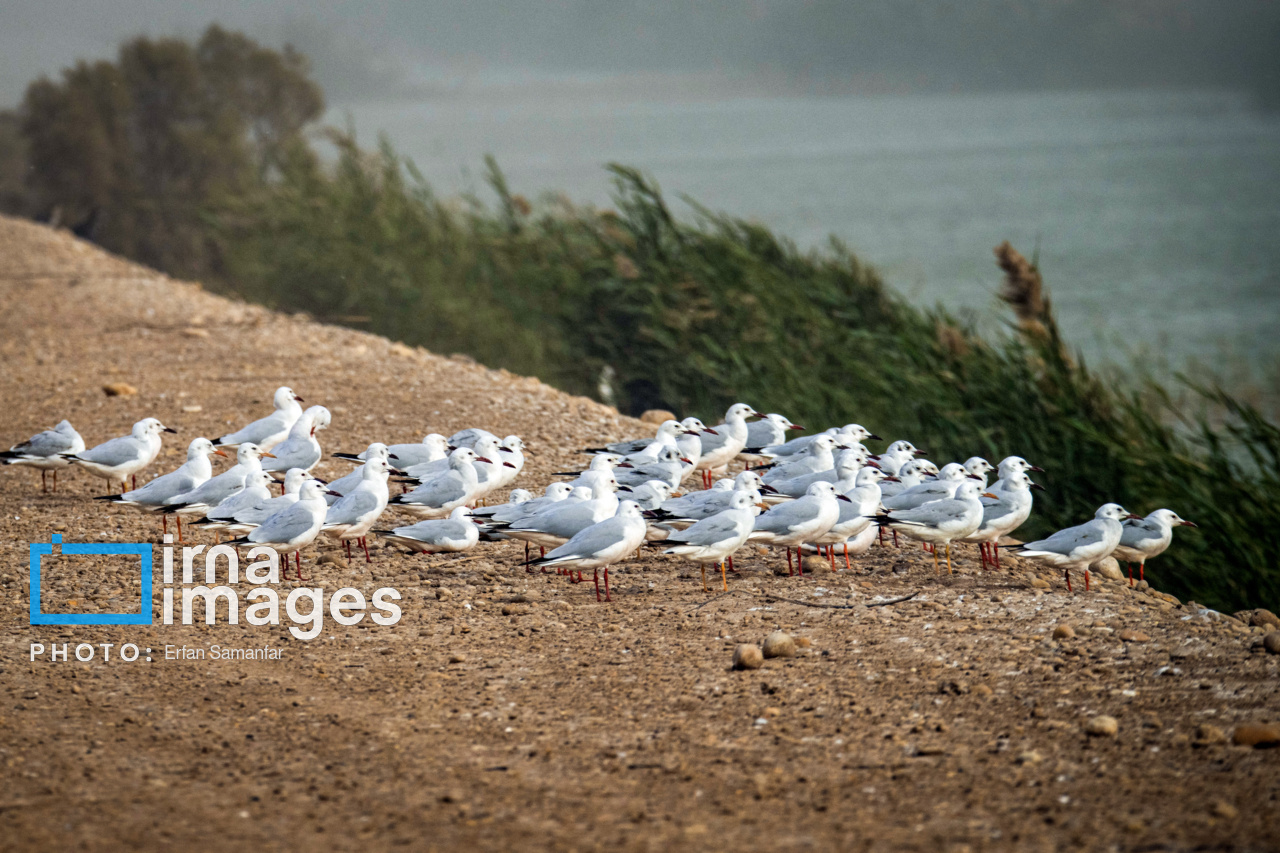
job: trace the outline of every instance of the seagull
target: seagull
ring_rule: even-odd
[[[686,431],[678,421],[669,419],[660,424],[654,437],[631,439],[607,444],[602,447],[586,448],[579,452],[586,453],[613,453],[623,456],[646,451],[652,444],[657,443],[664,445],[675,445],[676,436]]]
[[[947,463],[941,470],[937,479],[925,481],[887,497],[882,497],[883,506],[890,511],[912,509],[933,501],[953,498],[959,486],[966,481],[976,481],[982,479],[976,475],[969,474],[964,466],[958,463]]]
[[[362,465],[362,479],[360,484],[329,507],[321,530],[346,544],[348,562],[351,558],[350,540],[356,539],[364,550],[367,563],[371,561],[368,550],[366,535],[386,508],[389,500],[388,477],[392,469],[390,463],[383,459],[375,459]]]
[[[843,426],[830,428],[821,433],[796,438],[784,443],[762,447],[748,446],[744,452],[749,454],[761,456],[781,462],[791,461],[791,458],[807,451],[810,444],[820,435],[827,435],[836,439],[838,444],[853,445],[868,439],[879,440],[881,439],[861,425],[851,423]]]
[[[154,511],[175,495],[186,493],[208,481],[212,475],[212,468],[209,456],[215,454],[226,457],[226,453],[215,447],[209,439],[197,436],[189,445],[186,462],[174,471],[157,477],[138,489],[116,495],[101,496],[94,499]],[[178,517],[178,542],[182,543],[181,517]],[[167,533],[168,514],[164,514],[164,533]]]
[[[54,476],[53,489],[56,493],[58,469],[69,466],[71,462],[65,454],[77,454],[85,450],[85,442],[69,421],[64,419],[52,429],[43,431],[4,452],[0,452],[0,464],[32,467],[41,470],[42,492],[46,491],[46,477],[49,471],[53,471]]]
[[[834,545],[845,545],[846,569],[850,569],[849,554],[849,540],[863,536],[870,530],[870,538],[866,547],[854,553],[864,553],[875,534],[871,516],[881,507],[880,483],[889,477],[876,467],[867,466],[859,469],[855,475],[852,488],[840,491],[848,501],[839,503],[837,520],[827,532],[809,541],[817,547],[820,556],[823,544],[827,546],[827,555],[835,571]],[[841,484],[836,483],[838,491]]]
[[[998,468],[998,480],[989,487],[988,491],[998,494],[1006,489],[1014,473],[1043,472],[1042,468],[1032,465],[1020,456],[1010,456],[1002,460]]]
[[[994,569],[999,569],[999,558],[998,542],[1001,537],[1009,534],[1023,524],[1029,516],[1033,502],[1032,489],[1044,490],[1042,486],[1032,482],[1026,472],[1018,471],[1009,475],[1007,489],[1000,491],[988,491],[993,496],[980,499],[983,505],[983,520],[978,529],[961,541],[978,544],[982,566],[990,564]]]
[[[585,569],[595,569],[596,595],[600,602],[599,569],[604,567],[605,601],[611,601],[608,582],[608,567],[634,552],[644,540],[646,524],[639,508],[633,501],[620,501],[613,515],[576,533],[565,543],[544,556],[527,562],[527,566],[553,566],[579,570],[579,577]]]
[[[340,497],[348,494],[360,485],[363,479],[363,471],[369,460],[380,462],[388,462],[395,457],[397,461],[397,466],[393,466],[391,470],[398,470],[398,457],[392,455],[387,445],[377,442],[369,444],[367,449],[359,454],[359,458],[365,461],[365,465],[358,466],[349,473],[328,483],[327,500],[330,505],[336,502]],[[353,456],[341,457],[352,461],[358,457]]]
[[[213,445],[236,449],[241,443],[253,443],[265,451],[269,451],[286,438],[294,424],[302,413],[300,403],[304,401],[287,386],[282,386],[276,390],[273,398],[274,412],[266,417],[253,422],[236,432],[225,435],[213,441]]]
[[[770,485],[802,476],[832,469],[835,463],[834,450],[844,447],[835,436],[823,434],[815,437],[803,453],[793,456],[791,461],[777,463],[768,469],[762,476],[764,483]]]
[[[236,498],[247,493],[247,489],[228,498],[212,510],[205,518],[194,523],[202,527],[242,534],[249,532],[268,518],[297,501],[302,484],[309,479],[309,475],[301,469],[295,468],[286,473],[282,495],[273,498],[268,491],[265,498],[254,501],[248,499],[241,501]],[[274,479],[263,471],[258,482],[269,486]]]
[[[619,484],[611,474],[594,473],[590,499],[582,501],[568,499],[520,519],[504,527],[494,524],[502,532],[512,537],[544,547],[559,546],[584,529],[613,516],[616,512],[619,501],[616,492]]]
[[[888,499],[925,482],[924,472],[915,460],[910,460],[896,468],[896,474],[892,474],[885,465],[885,455],[881,454],[878,464],[887,473],[896,479],[881,484],[882,498]]]
[[[869,452],[859,444],[843,450],[835,457],[834,467],[781,480],[773,480],[769,484],[777,494],[766,498],[767,502],[775,503],[787,498],[796,498],[802,496],[813,482],[832,482],[842,494],[854,488],[859,470],[869,464],[876,467],[874,462],[869,461]]]
[[[159,453],[162,444],[160,432],[177,433],[174,429],[165,426],[156,418],[146,418],[134,424],[130,435],[116,438],[79,453],[63,453],[62,457],[105,479],[110,483],[119,482],[123,493],[125,483],[131,476],[136,489],[136,474],[152,463]]]
[[[407,547],[413,551],[423,553],[458,552],[467,550],[476,545],[479,539],[479,528],[471,521],[466,507],[456,507],[446,519],[423,520],[413,525],[398,527],[391,530],[377,530],[373,532],[394,543]]]
[[[770,458],[762,454],[749,452],[753,449],[780,446],[786,442],[786,434],[788,430],[804,430],[804,427],[793,423],[783,415],[775,413],[768,413],[760,420],[748,424],[748,432],[746,448],[738,457],[750,462],[761,461]]]
[[[988,483],[988,474],[997,469],[983,458],[975,456],[968,459],[963,464],[964,469],[971,475],[980,481],[980,488],[986,490]]]
[[[712,472],[724,467],[746,447],[748,431],[746,417],[764,417],[752,407],[744,403],[736,403],[728,409],[723,423],[709,429],[699,436],[701,447],[701,455],[693,470],[702,471],[704,489],[709,486],[712,478]]]
[[[500,441],[496,435],[486,430],[478,428],[468,428],[455,433],[449,437],[448,442],[452,449],[464,447],[474,450],[477,442],[483,438],[493,439],[495,442]]]
[[[888,448],[881,454],[878,461],[882,469],[892,476],[897,476],[901,478],[900,467],[917,456],[923,455],[926,451],[915,448],[911,442],[904,440],[899,440],[890,444]]]
[[[477,461],[473,463],[477,474],[477,487],[472,499],[480,499],[510,482],[505,472],[509,469],[514,474],[519,470],[514,463],[503,458],[504,449],[501,440],[490,436],[482,436],[475,443],[472,449],[477,455]],[[481,461],[490,458],[491,462]]]
[[[1198,527],[1194,523],[1183,519],[1174,511],[1167,509],[1158,509],[1142,519],[1129,519],[1124,522],[1120,541],[1114,552],[1114,556],[1128,563],[1130,586],[1134,585],[1132,574],[1132,563],[1136,561],[1139,565],[1139,580],[1144,580],[1144,569],[1146,560],[1162,554],[1171,544],[1174,526]]]
[[[305,580],[301,574],[300,550],[313,542],[321,529],[329,508],[323,496],[324,486],[315,480],[308,480],[302,485],[296,502],[270,517],[244,537],[232,540],[228,543],[234,546],[246,544],[269,546],[279,553],[294,552],[298,580]]]
[[[308,472],[322,459],[322,450],[315,436],[316,431],[325,429],[330,425],[331,417],[329,410],[323,406],[316,405],[309,408],[294,423],[286,438],[272,449],[271,457],[273,461],[263,466],[263,469],[281,479],[289,469],[296,467]]]
[[[190,491],[176,495],[166,500],[153,511],[164,513],[193,516],[205,514],[226,499],[244,488],[250,477],[254,477],[263,471],[260,458],[272,456],[249,442],[243,442],[236,447],[237,463],[226,471],[209,479]]]
[[[275,512],[263,516],[254,525],[238,525],[234,523],[237,515],[244,513],[255,507],[264,505],[273,500],[284,501],[284,497],[272,499],[270,487],[274,480],[271,475],[263,471],[248,473],[243,488],[231,494],[209,510],[205,517],[192,523],[192,525],[216,531],[228,530],[233,532],[246,533]],[[293,500],[276,505],[275,511],[278,512],[296,500],[296,494]]]
[[[720,563],[723,589],[728,591],[725,560],[742,546],[753,532],[755,519],[760,510],[746,491],[735,491],[730,494],[729,505],[725,510],[701,520],[689,527],[668,536],[664,544],[669,545],[663,553],[681,556],[701,564],[704,591],[708,591],[706,581],[706,564]]]
[[[620,485],[638,487],[651,480],[659,480],[665,482],[674,490],[682,480],[687,467],[693,463],[689,458],[682,456],[680,451],[674,446],[667,446],[662,449],[654,461],[632,463],[632,468],[615,468],[613,475]]]
[[[755,503],[760,500],[761,477],[754,471],[743,471],[733,480],[719,480],[711,489],[692,492],[682,496],[665,501],[661,505],[658,517],[662,519],[681,519],[694,521],[711,516],[728,508],[729,498],[734,491],[746,491],[752,494]]]
[[[445,459],[449,451],[447,439],[438,433],[426,434],[420,443],[395,444],[387,447],[389,454],[397,460],[396,468],[404,471],[413,466]],[[337,458],[363,462],[368,460],[367,450],[358,454],[338,453],[332,455]]]
[[[510,485],[519,475],[522,471],[525,463],[524,446],[523,440],[517,435],[512,434],[505,437],[500,444],[500,454],[503,461],[502,469],[498,473],[498,482],[497,489],[503,489]]]
[[[839,501],[850,501],[846,496],[837,493],[834,484],[827,482],[819,482],[811,485],[803,497],[780,505],[757,516],[749,540],[762,542],[767,545],[781,545],[787,548],[789,574],[792,574],[791,549],[816,538],[827,532],[837,520],[839,515]]]
[[[554,482],[547,486],[542,497],[532,498],[527,491],[521,489],[513,490],[507,503],[472,510],[469,515],[481,523],[486,521],[509,522],[544,509],[554,503],[564,500],[572,490],[570,484],[563,482]],[[518,500],[518,493],[522,493],[525,497]]]
[[[969,536],[977,530],[982,521],[983,508],[978,496],[993,497],[990,493],[980,492],[979,484],[966,478],[957,488],[953,498],[932,501],[914,508],[880,513],[875,516],[876,521],[919,541],[932,544],[936,572],[940,571],[936,549],[936,544],[945,544],[949,575],[952,570],[949,550],[951,541]]]
[[[472,500],[478,488],[477,472],[473,463],[477,461],[491,463],[490,459],[479,457],[471,448],[459,447],[448,456],[449,470],[423,482],[410,492],[391,498],[390,504],[404,509],[421,518],[443,518],[460,506],[464,506]]]
[[[580,486],[589,486],[590,482],[583,477],[589,472],[604,472],[614,475],[616,467],[623,466],[630,468],[635,467],[629,462],[625,462],[620,454],[607,451],[595,454],[585,471],[571,472],[555,472],[555,476],[572,476],[576,475],[576,479],[566,482],[571,489]]]
[[[643,511],[651,511],[660,508],[664,501],[669,499],[673,489],[669,482],[660,480],[650,480],[636,487],[626,486],[620,486],[619,490],[627,493],[626,498],[637,503]]]
[[[1123,533],[1123,520],[1140,518],[1114,503],[1108,503],[1098,509],[1093,519],[1083,524],[1058,531],[1047,538],[1011,547],[1019,555],[1063,570],[1069,592],[1071,591],[1070,572],[1072,568],[1085,570],[1086,592],[1089,588],[1089,566],[1112,553],[1120,543]]]

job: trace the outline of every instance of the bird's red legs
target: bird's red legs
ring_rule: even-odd
[[[359,541],[364,551],[366,558],[366,563],[371,563],[371,559],[369,553],[367,543],[367,538],[363,536],[359,537]]]
[[[526,540],[524,546],[524,559],[525,563],[529,563],[529,553],[530,549],[529,544]]]
[[[57,492],[57,477],[58,475],[56,469],[53,473],[53,492]]]
[[[836,567],[834,553],[834,545],[827,545],[827,555],[829,559],[830,566],[833,572],[836,572]]]
[[[136,474],[135,474],[133,475],[132,476],[132,487],[135,491],[137,487],[136,482]]]
[[[787,553],[788,567],[789,576],[794,576],[794,571],[792,565],[791,554],[791,550],[788,545],[786,549]]]
[[[178,543],[183,543],[183,537],[181,521],[181,514],[175,514],[175,518],[177,526],[178,534]]]
[[[1069,572],[1069,568],[1064,569],[1064,573],[1066,581],[1067,588],[1070,593],[1072,590],[1071,581]]]
[[[47,486],[46,481],[47,471],[43,469],[41,470],[42,484],[42,493],[47,491]]]
[[[727,576],[725,572],[725,562],[726,561],[722,560],[720,565],[722,576],[722,583],[724,591],[728,591],[727,582]]]
[[[546,551],[545,553],[545,548],[544,546],[540,546],[540,557],[545,557]]]
[[[727,558],[728,570],[736,573],[736,569],[734,568],[732,555]]]
[[[893,539],[895,548],[900,547],[897,532],[895,528],[892,532],[893,532]]]
[[[1085,590],[1088,591],[1090,590],[1090,573],[1087,566],[1084,573],[1085,575]]]
[[[847,540],[844,544],[844,555],[846,563],[846,570],[851,570],[851,565],[849,559],[848,542],[847,544]]]
[[[169,517],[165,513],[162,517],[163,528],[163,532],[166,536],[168,534],[167,525],[167,518]]]
[[[1140,582],[1145,580],[1144,575],[1145,559],[1139,562],[1139,580]]]
[[[1128,569],[1129,581],[1130,588],[1135,585],[1133,577],[1133,568],[1131,562],[1126,561],[1126,565]]]
[[[601,602],[599,579],[599,569],[597,568],[594,573],[595,589],[596,594],[597,602]]]
[[[350,562],[352,554],[351,553],[351,549],[350,540],[343,540],[343,544],[345,548],[346,556],[348,563]]]
[[[607,602],[611,601],[611,597],[609,587],[609,567],[605,566],[604,570],[605,592],[605,601]]]
[[[297,579],[304,582],[307,580],[302,577],[301,570],[300,552],[295,550],[295,562],[297,573]],[[286,558],[286,567],[287,565],[287,556]]]
[[[703,585],[704,593],[709,591],[706,582],[706,571],[705,564],[700,564],[702,584]]]

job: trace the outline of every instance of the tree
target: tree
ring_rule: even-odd
[[[60,209],[63,223],[101,214],[96,240],[112,250],[177,275],[197,277],[216,272],[216,255],[205,235],[202,218],[215,199],[242,195],[273,176],[289,146],[305,147],[304,130],[323,113],[323,95],[308,75],[306,59],[290,48],[271,51],[243,35],[212,25],[195,46],[180,40],[139,38],[122,45],[116,62],[80,63],[64,71],[60,82],[42,78],[29,85],[22,109],[22,133],[27,143],[33,204],[41,210]]]

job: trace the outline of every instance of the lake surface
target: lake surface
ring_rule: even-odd
[[[1006,238],[1029,256],[1035,248],[1066,335],[1093,360],[1126,361],[1136,354],[1176,368],[1192,360],[1211,365],[1280,364],[1280,117],[1255,111],[1246,97],[1224,92],[1124,92],[1029,95],[846,97],[618,97],[585,85],[571,97],[477,93],[410,102],[345,106],[367,145],[383,130],[441,192],[486,191],[480,178],[484,153],[495,154],[515,193],[558,191],[577,201],[608,205],[610,182],[602,164],[615,161],[642,168],[656,178],[668,196],[684,193],[713,208],[763,222],[805,246],[821,244],[831,233],[879,269],[890,285],[911,299],[971,311],[991,330],[1006,316],[994,302],[999,280],[991,249]]]

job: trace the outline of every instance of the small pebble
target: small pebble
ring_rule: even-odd
[[[1237,727],[1233,733],[1232,740],[1234,744],[1262,748],[1280,746],[1280,725],[1272,724],[1244,724]]]
[[[732,669],[737,670],[753,670],[758,669],[763,665],[764,656],[760,648],[753,644],[738,644],[735,648],[733,654]]]
[[[1118,721],[1113,717],[1105,715],[1099,715],[1090,719],[1086,724],[1084,730],[1087,735],[1099,737],[1115,737],[1118,733]]]
[[[1274,631],[1265,635],[1263,639],[1263,646],[1268,653],[1280,655],[1280,631]]]
[[[762,645],[763,658],[788,658],[794,656],[796,652],[796,643],[790,635],[781,631],[774,631],[766,637]]]
[[[1118,634],[1119,639],[1125,642],[1134,643],[1146,643],[1150,641],[1150,636],[1140,631],[1132,629],[1122,629]]]
[[[1053,631],[1053,639],[1071,639],[1075,637],[1076,633],[1073,627],[1068,624],[1058,624]]]

